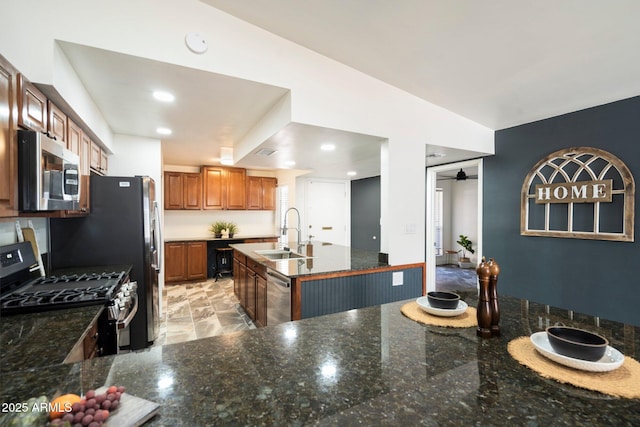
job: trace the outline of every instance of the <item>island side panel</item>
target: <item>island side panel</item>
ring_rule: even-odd
[[[338,274],[306,277],[298,277],[293,284],[292,297],[292,319],[296,320],[376,305],[418,297],[424,295],[425,283],[425,264],[417,264],[398,266],[392,266],[379,269]],[[399,275],[402,279],[402,284],[394,286],[394,276],[397,281]]]

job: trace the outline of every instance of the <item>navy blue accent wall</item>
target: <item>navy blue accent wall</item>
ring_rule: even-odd
[[[483,216],[484,256],[495,258],[501,267],[498,285],[499,293],[513,296],[635,325],[640,325],[640,191],[637,187],[640,183],[640,96],[540,121],[498,131],[495,135],[496,155],[484,160]],[[523,181],[534,164],[552,152],[574,146],[587,146],[603,149],[618,157],[627,165],[635,179],[635,242],[621,242],[525,236],[520,236],[520,192]]]
[[[380,228],[381,206],[381,181],[379,176],[369,178],[351,181],[351,247],[378,252],[380,251]]]
[[[392,286],[392,271],[326,279],[312,280],[303,282],[301,294],[301,318],[307,318],[350,310],[356,308],[368,307],[422,296],[423,274],[423,268],[412,268],[398,271],[403,271],[403,285]]]

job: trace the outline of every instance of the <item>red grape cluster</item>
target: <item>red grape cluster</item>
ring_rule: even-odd
[[[118,408],[121,396],[125,391],[125,386],[111,386],[103,393],[97,394],[95,390],[89,390],[81,401],[73,404],[70,412],[65,413],[62,417],[52,420],[48,425],[61,427],[65,426],[76,427],[100,427],[106,421],[109,416],[110,412]]]

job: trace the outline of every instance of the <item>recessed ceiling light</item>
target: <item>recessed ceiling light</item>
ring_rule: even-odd
[[[157,100],[163,102],[172,102],[175,100],[175,96],[169,92],[163,91],[158,90],[153,92],[153,97]]]
[[[156,130],[157,133],[163,135],[170,135],[172,134],[172,130],[168,128],[160,127],[159,126]]]
[[[334,144],[324,144],[319,148],[324,151],[332,151],[336,148]]]
[[[354,171],[348,171],[347,174],[349,176],[354,176],[358,174]]]
[[[220,156],[220,163],[224,165],[233,165],[233,148],[231,147],[221,147],[220,150],[221,155]]]

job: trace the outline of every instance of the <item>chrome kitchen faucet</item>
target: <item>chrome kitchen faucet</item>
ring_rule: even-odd
[[[284,222],[282,228],[282,235],[284,236],[290,228],[287,227],[287,215],[289,211],[293,210],[297,213],[297,217],[298,221],[297,226],[295,229],[297,232],[297,244],[299,248],[301,245],[301,218],[300,213],[297,208],[293,207],[289,207],[291,208],[288,208],[284,215]]]

